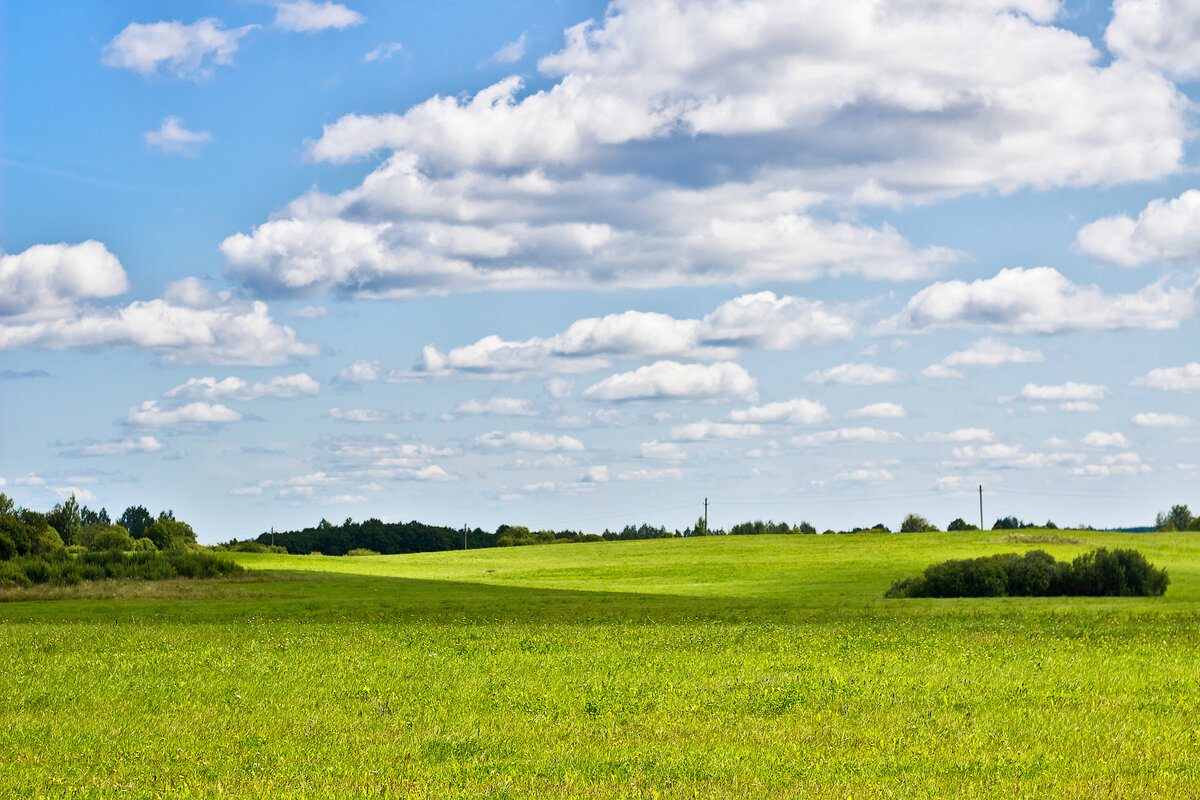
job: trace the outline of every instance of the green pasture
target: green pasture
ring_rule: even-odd
[[[250,575],[211,582],[104,584],[3,592],[0,609],[0,797],[731,797],[1054,797],[1200,797],[1200,534],[1065,533],[1083,544],[1001,543],[997,532],[961,534],[745,537],[580,544],[363,558],[238,554]],[[937,560],[1040,548],[1065,559],[1096,546],[1135,546],[1172,577],[1165,597],[884,601],[890,582]]]

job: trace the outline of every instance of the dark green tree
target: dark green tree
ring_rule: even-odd
[[[83,524],[81,514],[81,510],[74,494],[73,494],[63,502],[56,504],[46,516],[46,520],[55,530],[64,543],[74,543]]]
[[[925,518],[917,514],[911,513],[904,518],[900,528],[900,533],[906,533],[932,531],[937,529]]]
[[[128,506],[116,522],[127,530],[134,539],[141,538],[145,535],[146,530],[155,520],[144,506]]]
[[[191,526],[184,522],[168,519],[161,519],[149,525],[144,532],[144,537],[150,539],[159,550],[179,549],[196,542],[196,535]],[[144,538],[139,536],[134,538]]]

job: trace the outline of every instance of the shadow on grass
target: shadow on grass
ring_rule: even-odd
[[[0,607],[0,624],[74,622],[129,624],[151,621],[194,623],[241,623],[257,621],[301,621],[322,624],[378,623],[383,622],[446,625],[507,624],[537,625],[742,623],[747,624],[796,623],[818,620],[829,622],[889,618],[897,620],[922,618],[969,626],[998,618],[1030,614],[1068,617],[1117,614],[1123,618],[1182,613],[1199,616],[1194,606],[1162,605],[1162,598],[971,598],[895,601],[871,595],[849,603],[843,599],[820,604],[776,598],[695,596],[507,586],[454,581],[303,571],[273,571],[213,580],[105,581],[77,586],[5,591]]]

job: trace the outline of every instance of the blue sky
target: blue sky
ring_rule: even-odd
[[[37,509],[75,493],[89,506],[171,508],[209,543],[344,517],[599,530],[645,521],[683,529],[697,518],[707,495],[713,526],[764,517],[845,529],[922,513],[939,524],[978,517],[976,486],[984,485],[985,515],[1098,526],[1148,524],[1160,508],[1197,499],[1200,279],[1200,197],[1194,172],[1200,12],[1185,2],[1056,3],[1051,0],[626,2],[389,3],[278,2],[147,3],[16,4],[3,10],[0,230],[0,490]]]

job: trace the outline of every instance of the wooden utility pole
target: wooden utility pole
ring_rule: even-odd
[[[464,550],[468,550],[467,541],[467,534],[468,528],[466,524],[464,524],[463,532]]]
[[[709,531],[708,520],[708,501],[707,496],[704,500],[704,535],[708,535]]]
[[[275,533],[272,525],[271,532],[271,544],[273,548],[275,545],[274,537]]]
[[[979,496],[980,518],[980,530],[985,530],[984,525],[983,502],[982,485],[979,485]]]

